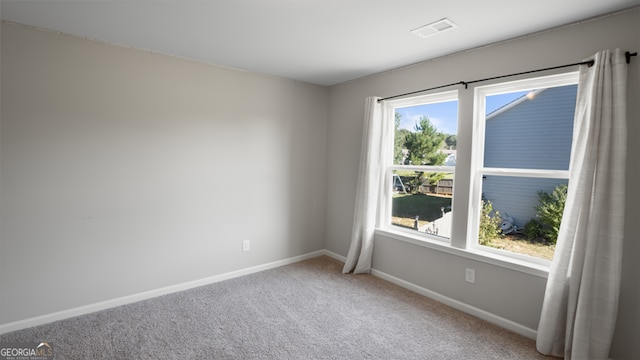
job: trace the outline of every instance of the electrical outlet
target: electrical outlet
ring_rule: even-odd
[[[250,251],[250,240],[244,240],[242,244],[242,249],[244,252],[249,251]]]
[[[470,283],[475,283],[475,271],[474,269],[466,268],[465,275],[465,281],[469,282]]]

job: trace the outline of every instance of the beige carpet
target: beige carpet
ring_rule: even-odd
[[[457,359],[545,359],[535,349],[534,341],[481,320],[370,275],[341,275],[342,264],[327,257],[319,257],[302,262],[99,312],[2,335],[0,342],[19,341],[47,341],[54,346],[55,359]]]

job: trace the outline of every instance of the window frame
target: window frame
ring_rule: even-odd
[[[477,237],[482,193],[482,174],[494,175],[569,179],[569,170],[512,169],[494,168],[484,168],[484,128],[486,117],[485,97],[502,93],[570,85],[579,83],[579,71],[572,71],[543,76],[538,76],[474,87],[467,90],[453,90],[385,101],[383,105],[384,123],[384,131],[394,135],[395,109],[423,104],[457,100],[458,106],[457,138],[464,141],[457,144],[458,155],[455,167],[432,167],[429,172],[452,172],[457,179],[454,183],[452,202],[452,225],[464,228],[452,231],[451,238],[445,238],[391,225],[392,201],[392,170],[415,170],[416,166],[422,172],[423,166],[393,164],[393,156],[394,136],[388,136],[387,144],[383,144],[383,150],[389,155],[382,167],[384,174],[384,182],[380,194],[377,224],[375,232],[380,235],[416,245],[530,274],[544,278],[548,276],[550,261],[543,259],[479,245]],[[454,211],[454,205],[468,208]],[[464,94],[468,90],[473,90],[473,94]],[[472,117],[471,121],[464,121],[468,117]]]
[[[467,235],[467,248],[480,253],[489,253],[542,266],[549,267],[551,262],[549,260],[480,245],[478,241],[478,233],[481,208],[482,186],[482,179],[484,175],[519,177],[530,178],[569,179],[569,169],[565,170],[484,167],[485,132],[486,124],[486,97],[488,96],[520,91],[527,91],[537,89],[576,85],[579,79],[579,71],[574,71],[554,75],[542,76],[475,87],[474,92],[474,103],[471,170],[470,192]]]
[[[380,208],[377,227],[383,230],[402,233],[411,236],[415,236],[424,240],[434,241],[449,246],[451,239],[433,234],[426,233],[420,233],[414,230],[402,228],[391,224],[393,197],[392,190],[392,185],[393,171],[414,171],[451,173],[455,175],[456,166],[409,165],[399,165],[393,164],[394,136],[388,136],[389,141],[384,145],[382,151],[392,155],[386,157],[386,164],[383,165],[384,177],[385,181],[381,190]],[[459,90],[451,90],[442,92],[392,100],[390,100],[384,103],[385,109],[384,113],[385,131],[393,135],[395,131],[394,126],[395,113],[396,109],[429,104],[453,101],[458,101],[458,122],[459,116]],[[451,217],[455,216],[453,204],[456,189],[455,180],[453,184],[452,196]]]

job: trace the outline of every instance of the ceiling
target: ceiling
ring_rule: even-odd
[[[323,85],[331,85],[438,57],[590,18],[640,5],[640,0],[539,0],[526,2],[509,0],[215,0],[174,0],[170,1],[132,0],[88,0],[80,1],[40,0],[0,0],[0,16],[4,20],[125,46],[155,51],[223,66]],[[422,39],[410,31],[446,17],[459,27]]]

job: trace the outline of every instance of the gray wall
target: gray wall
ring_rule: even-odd
[[[0,324],[16,321],[200,279],[324,249],[324,214],[328,88],[249,73],[2,23],[1,197]],[[241,252],[243,239],[251,240],[251,252]]]
[[[347,252],[352,223],[364,106],[364,99],[369,95],[388,96],[463,80],[470,80],[575,62],[588,57],[602,49],[619,48],[635,51],[640,50],[640,12],[636,9],[621,14],[524,37],[500,44],[458,54],[342,84],[332,87],[330,93],[328,141],[331,145],[328,149],[327,208],[326,248],[344,256]],[[374,249],[373,268],[533,329],[537,329],[546,279],[386,237],[377,234]],[[635,57],[630,65],[629,104],[629,152],[627,182],[627,227],[625,231],[625,246],[619,319],[611,355],[617,358],[640,357],[640,343],[633,338],[640,332],[640,311],[637,306],[639,302],[640,245],[633,225],[640,215],[640,191],[636,185],[640,183],[639,142],[634,140],[640,135],[639,84],[638,70],[640,61]],[[454,210],[468,208],[469,170],[460,164],[469,163],[471,155],[470,141],[473,108],[461,105],[459,124],[456,184]],[[459,243],[464,241],[467,225],[454,220],[452,242]],[[464,281],[465,267],[476,268],[476,283],[472,285]],[[473,91],[461,89],[460,97],[472,103]]]
[[[3,24],[2,31],[0,157],[1,224],[0,243],[0,324],[103,301],[258,265],[324,248],[346,256],[352,223],[365,96],[385,96],[442,84],[574,62],[605,48],[640,49],[640,14],[638,9],[618,15],[554,30],[326,88],[274,78]],[[537,327],[546,279],[385,237],[377,236],[373,264],[376,269],[531,328]],[[639,242],[633,226],[626,227],[619,319],[612,352],[613,358],[640,358],[640,313]],[[629,105],[629,154],[627,180],[627,224],[634,224],[640,213],[640,164],[634,155],[640,153],[640,142],[633,141],[640,133],[640,61],[636,57],[630,66]],[[458,163],[470,161],[471,107],[460,108]],[[469,171],[458,167],[456,188],[469,188]],[[453,242],[463,241],[467,224],[454,222]],[[476,284],[464,283],[464,267],[476,268]],[[454,207],[466,209],[468,196],[457,192]],[[241,253],[242,239],[252,240],[252,252]],[[462,98],[472,99],[472,90],[460,92]]]

